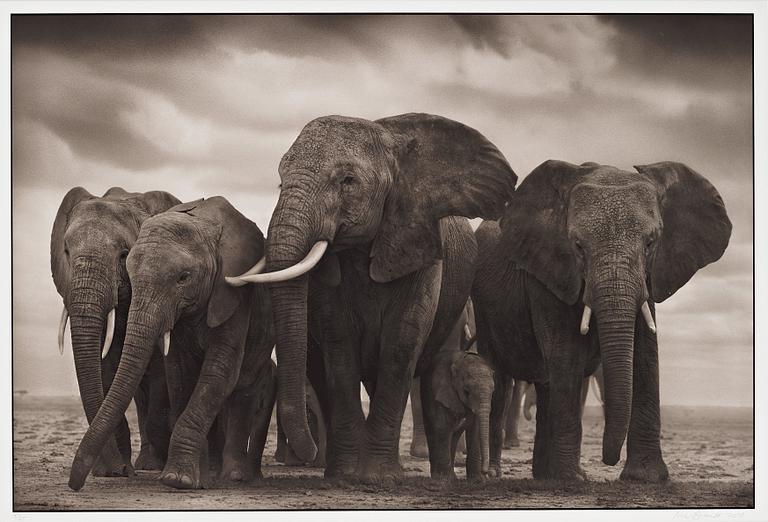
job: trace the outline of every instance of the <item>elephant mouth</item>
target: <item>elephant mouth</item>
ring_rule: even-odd
[[[641,306],[641,312],[646,323],[650,331],[655,334],[658,331],[647,301]],[[585,304],[580,324],[580,331],[581,335],[586,335],[589,331],[589,326],[592,314],[592,310],[590,306]]]

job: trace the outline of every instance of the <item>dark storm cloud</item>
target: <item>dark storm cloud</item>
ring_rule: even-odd
[[[751,15],[634,15],[601,15],[601,19],[619,30],[614,42],[619,62],[625,67],[634,68],[645,74],[671,77],[681,81],[692,81],[716,85],[731,85],[735,82],[751,82],[753,20]]]
[[[94,14],[90,15],[13,15],[11,22],[12,41],[16,45],[54,48],[61,53],[83,55],[95,54],[134,57],[155,58],[183,53],[198,53],[211,46],[204,33],[187,15],[120,15]]]
[[[469,37],[473,46],[478,49],[483,49],[488,48],[505,57],[509,57],[509,33],[501,22],[501,18],[490,15],[452,15],[451,18]]]

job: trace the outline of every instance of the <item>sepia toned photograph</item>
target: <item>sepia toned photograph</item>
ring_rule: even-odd
[[[755,384],[755,62],[757,9],[680,13],[600,12],[515,12],[515,2],[506,2],[500,13],[343,13],[121,13],[27,9],[17,2],[7,15],[10,32],[11,381],[9,507],[15,517],[27,512],[242,511],[411,510],[523,510],[662,509],[655,517],[719,515],[756,521]]]

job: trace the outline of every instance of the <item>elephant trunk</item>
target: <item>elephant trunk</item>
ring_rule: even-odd
[[[128,328],[123,346],[123,350],[118,369],[108,393],[80,444],[73,462],[70,474],[69,487],[76,491],[81,489],[102,448],[119,423],[130,403],[150,360],[155,343],[162,333],[161,319],[162,315],[156,305],[140,305],[134,299],[128,315]]]
[[[293,279],[272,283],[270,289],[277,342],[279,415],[289,443],[295,454],[304,462],[314,462],[317,449],[311,434],[306,413],[306,394],[305,383],[307,359],[307,310],[308,274]],[[306,187],[284,188],[272,217],[269,229],[266,255],[268,272],[286,269],[303,259],[319,235],[308,213]]]
[[[109,312],[113,309],[116,303],[116,285],[108,267],[94,256],[84,256],[73,263],[73,275],[67,302],[67,306],[70,316],[70,324],[73,354],[79,391],[84,410],[89,424],[93,421],[104,399],[104,393],[101,370],[102,337]]]
[[[602,364],[605,380],[605,424],[603,438],[603,463],[614,466],[620,458],[621,450],[629,428],[632,405],[634,340],[635,323],[644,287],[641,280],[620,262],[615,261],[604,269],[610,272],[597,280],[608,282],[595,285],[592,295],[595,307]]]

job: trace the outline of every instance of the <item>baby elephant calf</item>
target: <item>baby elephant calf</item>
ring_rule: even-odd
[[[438,456],[430,454],[430,461],[434,458],[449,458],[453,465],[458,441],[463,431],[466,431],[467,455],[466,464],[467,478],[475,480],[483,480],[489,473],[489,424],[491,401],[494,388],[493,371],[480,355],[474,352],[454,351],[437,355],[434,364],[434,371],[427,387],[434,405],[433,409],[436,429],[432,436],[451,436],[450,456]]]

